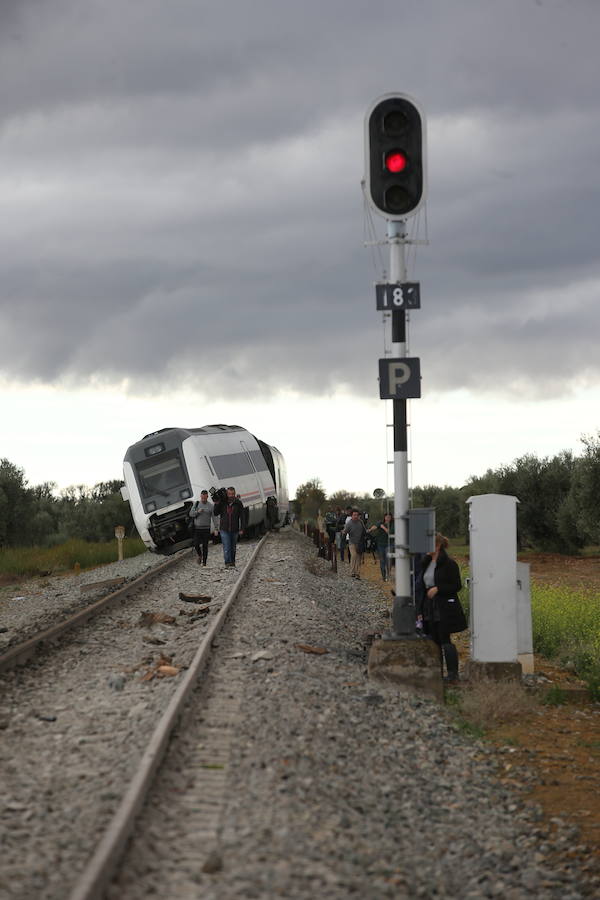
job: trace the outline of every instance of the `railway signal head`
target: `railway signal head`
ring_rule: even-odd
[[[365,143],[366,187],[369,200],[376,210],[390,220],[399,220],[416,212],[424,200],[425,190],[424,120],[415,102],[403,94],[387,94],[375,101],[365,116]]]

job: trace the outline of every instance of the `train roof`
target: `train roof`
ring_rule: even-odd
[[[144,440],[171,431],[175,431],[186,432],[190,434],[234,432],[237,431],[246,431],[246,429],[237,425],[213,424],[197,428],[185,428],[167,427],[146,435],[140,440]]]

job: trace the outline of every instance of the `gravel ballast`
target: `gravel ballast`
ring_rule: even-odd
[[[551,832],[542,823],[540,810],[498,780],[496,755],[491,748],[460,734],[445,707],[406,696],[367,680],[363,634],[385,628],[383,604],[369,583],[352,581],[343,565],[337,577],[304,537],[289,531],[268,539],[232,618],[217,643],[234,665],[228,723],[221,721],[223,755],[213,767],[225,770],[222,786],[211,795],[215,822],[213,835],[195,829],[194,814],[200,807],[207,782],[194,778],[205,715],[201,688],[195,695],[180,730],[182,745],[173,747],[156,790],[140,820],[135,841],[109,896],[131,900],[152,895],[227,900],[234,898],[437,898],[482,898],[567,900],[598,895],[600,884],[594,874],[578,872],[567,852],[578,842],[575,832],[557,819]]]

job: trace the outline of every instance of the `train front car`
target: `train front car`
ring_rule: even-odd
[[[253,532],[279,525],[287,518],[288,502],[284,460],[281,454],[239,426],[211,425],[196,429],[164,429],[148,435],[128,449],[124,461],[125,499],[129,500],[136,527],[147,548],[166,555],[192,545],[188,516],[193,500],[198,499],[201,490],[234,486],[246,509],[246,531]],[[274,516],[274,499],[277,506]]]
[[[188,512],[193,500],[193,478],[198,473],[191,471],[183,446],[191,433],[186,429],[167,428],[148,435],[127,450],[123,467],[125,486],[122,497],[129,500],[133,518],[139,534],[150,551],[168,554],[192,545],[192,540],[189,530]]]

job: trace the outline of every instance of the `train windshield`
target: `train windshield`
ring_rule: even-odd
[[[161,456],[160,460],[151,460],[137,464],[137,470],[142,492],[145,498],[157,495],[168,497],[172,490],[187,484],[187,479],[179,457],[179,451],[175,450]]]

